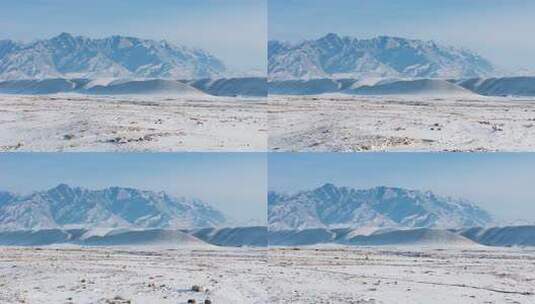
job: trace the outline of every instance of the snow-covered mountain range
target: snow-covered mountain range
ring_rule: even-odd
[[[391,228],[395,229],[406,228],[453,228],[483,226],[487,226],[493,221],[489,213],[468,201],[438,196],[430,192],[424,192],[384,186],[361,190],[344,187],[338,187],[332,184],[326,184],[318,188],[308,191],[304,191],[291,195],[287,195],[271,192],[268,196],[268,217],[270,230],[299,230],[317,228]]]
[[[479,55],[468,50],[440,45],[432,41],[426,41],[385,36],[368,39],[361,39],[350,37],[341,37],[333,32],[316,40],[308,40],[300,43],[294,44],[274,40],[268,42],[268,72],[270,79],[282,80],[287,79],[346,78],[355,78],[359,79],[377,77],[412,78],[464,78],[487,77],[496,74],[496,69],[492,63]]]
[[[222,213],[199,200],[173,197],[163,192],[146,191],[130,188],[112,187],[100,190],[92,190],[61,184],[51,189],[37,192],[27,195],[17,195],[6,192],[0,195],[0,230],[17,230],[71,228],[109,228],[113,227],[128,228],[153,228],[186,229],[208,227],[214,227],[224,223],[226,219]]]
[[[99,39],[95,39],[63,33],[54,38],[38,40],[30,43],[21,43],[10,40],[0,40],[0,79],[8,80],[17,79],[72,78],[96,78],[109,77],[124,78],[129,77],[152,78],[191,79],[206,78],[219,78],[226,74],[226,69],[222,61],[205,51],[172,44],[164,40],[158,41],[133,37],[115,36]]]

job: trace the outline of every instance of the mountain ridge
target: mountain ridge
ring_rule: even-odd
[[[162,191],[158,192],[125,187],[110,187],[98,190],[91,190],[80,187],[72,187],[66,184],[60,184],[53,188],[24,195],[10,194],[10,198],[0,204],[0,230],[54,229],[79,227],[88,228],[122,227],[127,228],[176,228],[213,227],[221,225],[226,221],[226,217],[219,211],[199,200],[173,197]]]
[[[201,49],[175,45],[165,40],[144,39],[128,36],[115,35],[103,38],[90,38],[83,36],[69,34],[65,32],[49,39],[41,39],[26,43],[9,40],[0,40],[0,79],[8,80],[21,79],[68,78],[134,77],[186,79],[205,78],[219,78],[227,74],[227,69],[221,60]]]
[[[291,43],[272,40],[268,42],[268,72],[270,79],[282,80],[287,79],[346,78],[389,77],[404,78],[469,78],[489,76],[495,73],[496,69],[491,62],[477,54],[466,49],[444,46],[433,41],[428,41],[389,36],[379,36],[367,39],[362,39],[330,33],[317,39],[306,40],[298,43]]]
[[[489,213],[469,201],[439,196],[429,191],[408,190],[401,188],[381,186],[367,189],[357,189],[346,187],[337,187],[329,182],[317,188],[288,195],[272,192],[268,193],[268,209],[269,227],[273,230],[282,230],[322,228],[360,228],[367,227],[400,228],[451,228],[477,226],[485,226],[493,221]]]

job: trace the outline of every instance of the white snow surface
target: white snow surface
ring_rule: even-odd
[[[535,133],[532,129],[535,125],[535,99],[526,97],[454,96],[397,95],[379,96],[351,96],[340,94],[326,94],[307,96],[282,96],[270,95],[269,100],[270,111],[268,115],[270,133],[268,146],[270,151],[316,151],[331,152],[348,151],[531,151],[535,151]]]
[[[0,303],[56,304],[61,303],[96,304],[156,303],[167,304],[185,303],[190,299],[195,299],[197,303],[203,303],[207,298],[213,303],[256,304],[268,303],[266,289],[266,253],[263,249],[213,248],[204,246],[174,249],[156,247],[135,247],[93,248],[70,246],[57,247],[33,248],[0,247]],[[191,291],[194,285],[200,286],[204,289],[200,292]]]
[[[513,302],[523,304],[532,303],[535,298],[535,289],[532,283],[535,278],[535,252],[531,249],[485,247],[468,245],[463,247],[432,246],[376,247],[349,247],[328,245],[286,248],[273,247],[269,249],[196,247],[171,249],[153,247],[133,248],[125,247],[105,248],[63,246],[34,248],[0,247],[0,303],[24,302],[45,304],[69,302],[86,304],[125,303],[184,303],[193,298],[198,304],[209,298],[213,303],[262,304],[270,303],[299,304],[334,303],[385,304],[395,303],[422,304],[431,302],[441,304],[465,303],[469,304]],[[198,293],[191,290],[192,285],[200,285],[204,290]]]
[[[153,151],[157,152],[180,151],[265,151],[267,142],[267,104],[265,98],[250,98],[199,96],[161,96],[147,95],[125,96],[105,96],[70,94],[55,94],[51,95],[0,95],[0,151],[46,151],[50,152],[67,151],[123,152],[130,151]]]
[[[270,280],[268,289],[270,303],[301,304],[332,303],[387,304],[395,303],[422,304],[432,303],[443,304],[517,303],[528,304],[535,300],[535,288],[532,283],[535,278],[535,252],[531,249],[513,249],[493,248],[477,246],[451,247],[437,245],[431,246],[379,247],[370,248],[362,247],[322,246],[283,248],[270,248],[268,255]]]

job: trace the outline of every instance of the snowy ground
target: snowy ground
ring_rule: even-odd
[[[509,303],[524,304],[535,303],[535,251],[526,251],[511,249],[497,249],[475,246],[471,249],[454,248],[445,250],[415,248],[338,248],[334,247],[285,249],[270,249],[268,261],[270,277],[268,292],[271,303],[313,304],[331,303],[392,304],[390,303],[423,304],[458,304],[492,303],[501,304]]]
[[[31,304],[86,303],[111,304],[138,303],[164,303],[181,304],[193,299],[202,304],[207,298],[216,304],[266,304],[266,250],[242,249],[183,249],[175,250],[153,249],[144,249],[64,248],[12,248],[0,247],[0,304],[27,303]],[[198,285],[205,290],[199,292],[191,291],[192,285]]]
[[[265,151],[267,139],[267,112],[265,99],[246,99],[215,97],[159,97],[155,96],[115,97],[76,95],[67,95],[25,96],[21,95],[0,95],[0,151],[162,151]]]
[[[93,303],[104,304],[143,303],[186,303],[190,298],[201,304],[207,299],[217,304],[248,304],[289,303],[296,304],[345,303],[388,304],[392,303],[423,304],[433,303],[442,304],[510,303],[523,304],[535,303],[535,251],[475,246],[461,248],[439,249],[416,247],[394,248],[383,247],[371,248],[323,247],[273,248],[269,250],[236,248],[159,249],[153,248],[86,248],[66,247],[24,248],[0,247],[0,304],[9,303]],[[206,290],[195,292],[190,289],[195,284]]]
[[[449,97],[445,98],[414,96],[392,96],[372,97],[340,95],[336,96],[323,95],[319,96],[269,96],[270,110],[268,115],[269,127],[269,149],[273,151],[535,151],[535,100],[475,96],[461,98]]]

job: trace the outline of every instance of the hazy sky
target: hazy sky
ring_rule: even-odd
[[[328,182],[341,186],[347,186],[364,189],[383,185],[419,190],[429,190],[439,194],[459,198],[467,198],[495,215],[498,219],[507,220],[521,219],[535,221],[535,188],[533,184],[535,180],[535,153],[366,153],[270,153],[269,158],[268,189],[291,193],[302,190],[309,190]]]
[[[268,20],[269,38],[291,41],[316,38],[330,32],[362,38],[368,38],[380,35],[387,35],[430,40],[450,45],[464,47],[476,51],[499,66],[508,69],[517,69],[522,68],[535,69],[535,39],[533,39],[533,30],[535,26],[535,1],[531,0],[402,0],[270,0]]]
[[[254,219],[265,221],[266,213],[266,155],[261,153],[159,153],[127,154],[121,153],[0,153],[0,190],[8,190],[23,194],[51,188],[61,183],[93,189],[100,189],[111,186],[133,187],[145,190],[165,191],[174,195],[198,198],[214,206],[236,220],[247,221]]]
[[[117,34],[134,36],[143,38],[166,39],[175,43],[202,48],[221,58],[229,67],[241,70],[266,69],[267,0],[99,0],[83,1],[61,0],[2,0],[0,11],[0,39],[11,39],[29,41],[39,38],[48,38],[66,32],[100,38]]]

